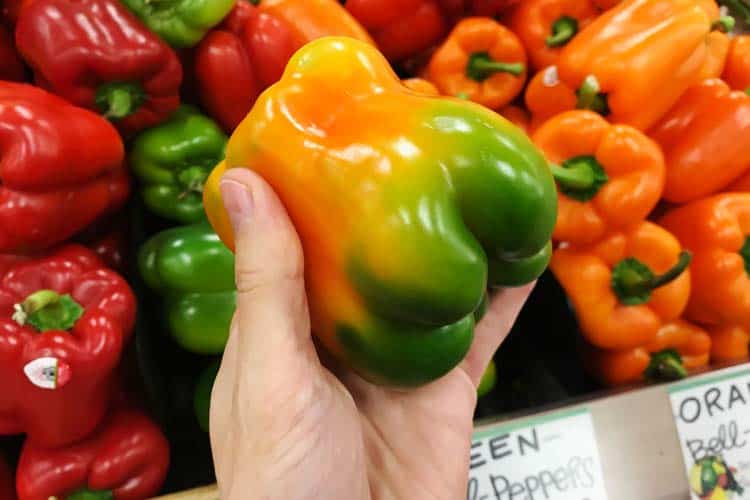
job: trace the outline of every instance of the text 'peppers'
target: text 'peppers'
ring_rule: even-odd
[[[227,168],[250,167],[270,182],[286,206],[302,240],[306,262],[306,278],[314,331],[330,351],[372,381],[402,385],[422,384],[445,374],[464,358],[473,337],[474,315],[488,285],[520,285],[534,280],[547,267],[556,212],[555,186],[546,161],[522,132],[495,113],[465,100],[436,98],[404,88],[384,57],[372,46],[349,38],[326,38],[308,44],[292,58],[281,81],[265,92],[229,141],[225,162],[211,174],[204,193],[206,212],[223,241],[233,248],[233,233],[221,199],[219,180]]]

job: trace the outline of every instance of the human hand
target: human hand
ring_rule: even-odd
[[[266,182],[248,169],[231,169],[221,182],[222,195],[235,231],[238,302],[230,336],[211,396],[210,433],[218,483],[223,499],[407,499],[455,499],[465,497],[477,385],[492,356],[511,327],[533,286],[501,290],[491,301],[487,313],[476,329],[474,342],[464,361],[441,379],[422,387],[406,391],[373,385],[329,359],[323,351],[318,355],[312,338],[304,282],[303,254],[300,241],[280,200]]]

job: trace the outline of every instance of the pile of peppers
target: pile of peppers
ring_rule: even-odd
[[[421,386],[441,377],[463,361],[493,289],[531,284],[548,268],[564,291],[579,329],[580,363],[605,386],[679,379],[712,363],[730,363],[750,358],[750,34],[750,9],[739,0],[405,0],[8,0],[0,3],[0,376],[0,436],[24,435],[20,457],[0,457],[0,497],[26,500],[147,499],[161,491],[170,465],[170,442],[129,378],[139,306],[153,306],[146,330],[199,360],[190,391],[195,428],[208,432],[210,396],[236,305],[233,235],[218,185],[227,168],[250,168],[268,180],[283,201],[302,241],[312,328],[320,347],[372,383],[403,388]],[[480,398],[502,388],[501,368],[491,364],[478,391]]]

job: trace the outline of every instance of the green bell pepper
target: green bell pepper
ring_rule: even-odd
[[[200,354],[222,354],[228,337],[230,324],[236,306],[236,295],[234,277],[234,256],[222,243],[207,223],[176,227],[162,232],[148,240],[141,248],[138,261],[140,273],[146,284],[163,296],[165,320],[170,334],[179,345],[188,351]]]
[[[142,194],[146,206],[157,215],[184,224],[197,222],[205,218],[202,200],[203,185],[212,168],[223,158],[227,137],[217,124],[191,106],[184,105],[166,122],[143,132],[134,140],[129,160],[133,173],[143,183]]]
[[[177,48],[191,47],[197,44],[211,28],[220,23],[230,11],[235,4],[235,0],[121,0],[147,27],[170,45]]]
[[[196,416],[199,424],[202,430],[209,433],[210,400],[214,382],[220,366],[220,360],[216,360],[206,367],[199,377],[196,387],[194,397],[194,407]]]
[[[491,360],[481,379],[480,383],[477,389],[478,397],[482,397],[488,394],[494,388],[496,384],[497,376],[496,366],[493,359]]]

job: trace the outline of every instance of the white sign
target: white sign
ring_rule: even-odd
[[[679,436],[692,497],[697,500],[702,498],[741,499],[750,499],[750,369],[733,369],[713,377],[680,383],[670,387],[670,399]]]
[[[467,500],[606,500],[602,469],[591,416],[587,409],[577,409],[511,423],[475,433],[471,451],[470,472]]]

